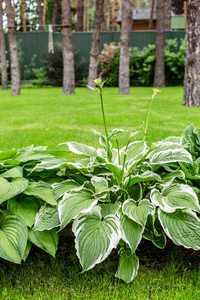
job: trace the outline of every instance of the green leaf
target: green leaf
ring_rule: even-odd
[[[120,221],[121,235],[121,239],[127,243],[131,249],[131,253],[134,253],[136,249],[142,238],[142,234],[145,228],[129,218],[125,215],[121,213],[120,214]]]
[[[60,224],[58,212],[58,208],[54,206],[53,207],[49,205],[43,205],[40,210],[37,214],[35,219],[34,230],[41,231],[46,230],[50,230],[55,227],[58,227]]]
[[[29,184],[29,185],[24,192],[27,195],[31,195],[36,196],[42,199],[46,202],[52,205],[57,205],[57,204],[53,190],[49,184],[45,182],[41,181],[37,182],[34,182]]]
[[[117,217],[111,215],[107,216],[102,220],[99,207],[95,207],[90,213],[86,214],[82,214],[75,220],[73,224],[72,229],[75,235],[75,245],[79,259],[84,271],[88,270],[92,268],[106,259],[111,252],[113,248],[116,248],[119,242],[120,236],[119,221]]]
[[[152,202],[155,206],[159,206],[162,210],[169,213],[173,212],[177,209],[182,209],[186,208],[194,210],[199,212],[200,210],[200,209],[197,196],[193,189],[190,186],[182,184],[172,184],[164,187],[161,193],[156,189],[152,189],[150,197]]]
[[[115,215],[120,206],[119,203],[109,204],[111,203],[107,203],[105,204],[99,204],[98,206],[102,207],[101,208],[101,213],[102,217],[104,217],[111,214],[111,215]]]
[[[89,157],[95,157],[97,156],[97,152],[96,149],[90,146],[87,146],[87,145],[75,142],[65,142],[67,143],[58,144],[60,145],[67,144],[69,148],[69,150],[76,154],[80,154],[85,155]]]
[[[31,229],[28,230],[28,237],[30,241],[38,247],[42,249],[54,257],[57,249],[58,243],[58,234],[56,229],[54,227],[52,230],[36,231],[34,231]]]
[[[19,215],[13,212],[6,211],[2,213],[0,213],[0,257],[15,263],[20,263],[23,257],[27,242],[28,235],[27,232],[27,227],[23,218]]]
[[[119,252],[120,256],[120,258],[117,271],[115,275],[115,277],[116,277],[122,280],[126,283],[129,283],[134,280],[137,275],[139,267],[139,260],[135,253],[131,254],[131,251],[128,249],[121,248]]]
[[[134,164],[140,160],[140,159],[144,157],[148,150],[148,146],[147,148],[146,142],[141,141],[137,141],[135,142],[130,143],[126,152],[126,157],[127,167],[128,169]],[[123,155],[122,153],[121,161],[123,161]],[[124,149],[123,147],[122,151]]]
[[[91,182],[95,188],[95,193],[97,194],[105,191],[106,189],[107,191],[108,186],[108,182],[105,178],[96,176],[93,176],[91,180]]]
[[[123,204],[122,208],[122,212],[128,216],[128,217],[142,226],[145,226],[147,220],[147,216],[150,214],[153,214],[155,210],[154,205],[151,204],[149,200],[145,199],[142,200],[138,203],[132,199],[127,199]]]
[[[196,214],[189,210],[185,210],[185,211],[178,210],[173,213],[166,213],[159,209],[159,213],[158,215],[162,226],[167,236],[177,245],[181,245],[187,248],[192,248],[195,250],[200,250],[200,220],[197,216]]]
[[[29,254],[32,247],[32,244],[28,239],[27,244],[24,254],[23,259],[25,262]]]
[[[16,154],[17,152],[17,150],[10,150],[6,151],[0,151],[0,161],[1,161],[13,158]]]
[[[193,160],[191,155],[188,151],[183,148],[185,147],[176,143],[168,142],[159,142],[155,148],[146,156],[149,160],[150,164],[160,165],[169,163],[174,162],[184,162],[193,164]]]
[[[14,179],[10,182],[5,179],[1,177],[0,178],[0,204],[9,199],[21,193],[26,189],[28,185],[28,181],[24,178],[16,178]]]
[[[66,192],[72,190],[76,190],[78,187],[78,189],[81,188],[80,184],[73,180],[65,180],[67,181],[63,181],[59,183],[56,183],[52,185],[56,200],[62,196]]]
[[[125,184],[126,188],[127,186],[129,187],[137,183],[141,182],[154,181],[154,180],[159,182],[163,182],[162,181],[161,177],[157,174],[151,171],[148,171],[144,172],[144,173],[132,176],[126,180]]]
[[[17,213],[22,216],[25,221],[27,226],[31,227],[34,223],[36,215],[38,212],[40,207],[37,201],[29,197],[25,197],[25,198],[18,199],[20,200],[14,198],[9,200],[8,201],[7,206],[7,210],[9,210]]]
[[[2,177],[5,178],[10,178],[23,177],[23,169],[19,166],[15,166],[17,167],[12,168],[1,174]]]
[[[64,228],[71,220],[76,218],[80,212],[85,213],[86,213],[91,210],[93,206],[97,204],[98,200],[94,198],[93,194],[88,190],[84,189],[83,189],[79,191],[73,191],[64,195],[62,200],[60,201],[58,205],[58,209],[59,217],[61,225],[60,230]]]
[[[103,163],[102,165],[109,169],[113,174],[118,184],[121,182],[122,176],[122,168],[121,166],[117,166],[111,163]]]

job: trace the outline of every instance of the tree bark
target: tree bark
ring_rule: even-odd
[[[165,29],[166,31],[170,31],[171,29],[171,12],[172,4],[172,0],[166,0],[166,12],[165,25]]]
[[[77,6],[78,14],[76,26],[76,31],[82,32],[83,30],[83,23],[84,7],[84,1],[82,0],[78,0],[78,8]]]
[[[120,54],[119,77],[119,94],[129,94],[130,92],[130,82],[129,61],[129,47],[130,33],[130,29],[132,22],[132,0],[123,0],[122,3],[122,25],[121,29]]]
[[[62,14],[63,34],[63,91],[62,89],[63,95],[74,94],[75,92],[75,82],[74,61],[74,54],[73,50],[72,33],[71,11],[71,1],[69,0],[62,0]]]
[[[21,0],[21,8],[22,18],[23,32],[26,32],[26,24],[25,9],[25,0]]]
[[[56,32],[56,27],[55,25],[57,24],[58,16],[59,0],[55,0],[54,2],[53,13],[52,18],[53,32]]]
[[[114,0],[113,7],[113,20],[112,27],[112,31],[116,31],[117,24],[118,12],[119,9],[118,4],[118,0]]]
[[[154,83],[154,87],[165,87],[165,77],[164,58],[164,42],[165,36],[164,38],[165,18],[165,1],[161,0],[157,0],[157,11],[156,9],[157,16],[157,21],[156,40],[156,53],[155,55],[156,59],[155,64]]]
[[[186,33],[187,31],[186,38],[186,57],[185,68],[184,89],[184,94],[183,105],[187,106],[200,107],[200,9],[199,0],[187,0],[187,24]]]
[[[44,30],[43,25],[43,16],[41,4],[41,0],[37,0],[37,7],[38,19],[39,27],[39,31],[43,31]]]
[[[103,21],[104,4],[104,0],[96,0],[96,8],[94,24],[92,37],[92,41],[90,55],[89,74],[88,81],[88,85],[92,87],[96,86],[95,85],[94,81],[97,77],[98,69],[98,59],[100,40],[100,35],[101,25]]]
[[[153,20],[154,10],[155,4],[155,0],[152,0],[151,3],[151,10],[149,24],[149,30],[152,30]]]
[[[16,40],[15,27],[14,19],[13,10],[11,3],[11,0],[6,0],[6,9],[8,28],[8,37],[10,54],[11,66],[11,86],[12,84],[11,91],[12,95],[19,95],[20,93],[20,74],[18,57],[17,44]]]
[[[44,0],[43,9],[43,28],[45,28],[46,18],[46,12],[47,0]]]
[[[5,39],[3,27],[3,13],[2,4],[2,0],[0,0],[0,52],[1,70],[1,86],[2,90],[8,90],[7,74],[6,57],[6,52]]]

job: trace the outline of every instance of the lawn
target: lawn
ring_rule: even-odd
[[[34,247],[27,261],[18,266],[6,261],[0,260],[0,299],[82,299],[139,299],[143,300],[150,299],[200,299],[200,273],[199,268],[200,254],[168,243],[166,249],[162,250],[157,249],[149,242],[141,243],[137,251],[141,265],[135,281],[127,285],[114,277],[118,259],[116,249],[106,261],[87,272],[82,274],[80,265],[76,256],[73,241],[69,238],[60,240],[59,248],[55,259]],[[63,96],[61,88],[50,88],[34,89],[22,88],[22,96],[11,96],[9,92],[0,92],[0,141],[2,150],[24,147],[32,144],[39,145],[47,145],[51,150],[60,143],[73,140],[94,146],[98,146],[98,140],[93,134],[91,128],[103,132],[102,118],[99,99],[97,94],[84,88],[77,88],[75,95]],[[171,135],[180,135],[184,128],[193,122],[196,127],[200,128],[199,108],[188,108],[182,106],[183,88],[179,87],[163,88],[153,104],[147,136],[147,140],[149,144]],[[118,88],[104,88],[104,95],[105,110],[108,130],[118,128],[138,130],[137,140],[142,138],[142,131],[140,127],[146,119],[152,92],[152,88],[131,88],[131,95],[118,95]],[[120,143],[125,142],[122,137]]]

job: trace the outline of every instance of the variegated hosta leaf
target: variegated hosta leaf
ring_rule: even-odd
[[[110,170],[113,174],[115,178],[116,179],[118,184],[121,182],[122,176],[122,166],[118,165],[120,166],[117,166],[111,163],[104,163],[106,164],[101,164]]]
[[[33,169],[32,172],[35,171],[42,172],[40,171],[46,170],[57,169],[64,163],[65,159],[63,158],[55,159],[54,157],[53,159],[47,160],[37,164]]]
[[[142,234],[144,230],[144,227],[140,225],[122,213],[119,213],[120,217],[120,223],[121,235],[122,235],[121,239],[127,243],[131,249],[131,253],[134,253],[136,249],[142,238]]]
[[[164,181],[164,185],[165,184],[170,182],[171,183],[173,183],[176,178],[179,178],[184,180],[185,182],[185,175],[183,171],[181,170],[179,170],[171,173],[167,173],[162,176],[162,180]]]
[[[52,230],[36,231],[35,231],[31,229],[28,230],[28,237],[30,241],[38,247],[42,249],[53,256],[54,258],[57,249],[58,243],[58,236],[57,229],[53,228]]]
[[[108,182],[105,178],[96,176],[93,176],[91,180],[91,182],[95,188],[95,193],[97,194],[105,191],[106,189],[107,191],[108,186]]]
[[[155,148],[149,153],[147,157],[149,160],[150,164],[156,164],[160,165],[169,163],[174,162],[182,162],[193,163],[193,160],[191,155],[188,151],[183,148],[183,146],[176,143],[168,142],[159,142]]]
[[[25,250],[27,242],[28,235],[27,232],[27,227],[23,218],[18,214],[13,212],[6,211],[2,213],[0,213],[0,257],[15,263],[20,263],[23,257]]]
[[[119,221],[117,217],[113,215],[109,215],[102,219],[99,207],[95,207],[90,213],[86,214],[82,214],[75,220],[73,224],[72,229],[75,235],[75,245],[79,259],[84,271],[88,270],[92,268],[106,259],[111,252],[113,248],[116,248],[120,240],[120,236]]]
[[[195,250],[200,250],[200,220],[195,213],[189,210],[181,211],[183,210],[178,210],[173,213],[166,213],[159,209],[159,213],[158,215],[162,226],[167,236],[177,245],[181,245],[187,248],[192,248]]]
[[[81,188],[80,184],[73,180],[67,180],[65,181],[61,181],[63,182],[53,184],[52,186],[56,200],[62,196],[66,192],[70,190],[76,190],[77,188]]]
[[[97,152],[96,149],[90,146],[88,146],[84,144],[76,142],[68,142],[60,144],[61,145],[67,144],[69,148],[69,150],[76,154],[80,154],[85,155],[89,157],[95,157],[97,156]]]
[[[37,214],[35,219],[34,230],[38,231],[49,230],[50,230],[55,227],[58,227],[60,224],[57,206],[43,205],[40,210]]]
[[[200,210],[200,209],[197,196],[193,189],[190,186],[182,184],[173,184],[168,186],[167,186],[160,192],[156,189],[152,189],[150,197],[152,202],[155,206],[159,206],[162,210],[169,213],[173,212],[177,209],[182,209],[186,208],[194,210],[199,212]]]
[[[53,157],[52,155],[45,152],[45,150],[42,150],[34,148],[35,149],[30,150],[18,151],[17,155],[14,157],[16,161],[17,160],[22,162],[26,162],[34,160],[41,160],[50,158],[54,158]]]
[[[145,226],[147,218],[148,215],[154,213],[155,210],[154,205],[151,204],[149,200],[145,199],[141,200],[137,205],[137,202],[132,199],[127,199],[123,204],[122,208],[122,212],[128,216],[128,217],[142,226]]]
[[[141,159],[147,152],[148,146],[147,148],[146,142],[141,141],[138,141],[130,143],[126,152],[126,164],[128,170],[134,163],[135,163]],[[126,148],[122,148],[121,151],[121,160],[123,163],[124,156],[123,152],[125,149]]]
[[[119,203],[115,203],[111,204],[113,203],[109,204],[111,203],[107,203],[105,204],[99,204],[99,205],[101,208],[101,213],[102,217],[104,217],[111,214],[111,215],[115,215],[117,212],[120,206],[120,204]]]
[[[24,192],[27,195],[31,195],[36,196],[40,198],[46,202],[52,205],[57,205],[56,199],[50,184],[47,183],[42,181],[38,181],[40,182],[34,182],[29,184],[29,185]]]
[[[71,220],[76,218],[80,212],[85,213],[86,213],[91,210],[93,206],[97,204],[98,200],[94,198],[93,194],[89,190],[83,189],[79,191],[73,191],[70,193],[66,193],[63,197],[63,198],[58,205],[58,209],[59,217],[61,225],[60,230],[64,228]]]
[[[162,181],[161,177],[157,174],[151,171],[148,171],[144,172],[144,173],[132,176],[126,180],[125,184],[126,188],[127,186],[129,187],[139,182],[154,181],[154,180],[159,182],[163,182]]]
[[[27,226],[31,227],[34,223],[36,215],[38,212],[40,208],[40,206],[38,202],[30,197],[24,197],[26,198],[17,199],[13,198],[13,199],[8,200],[7,206],[7,210],[15,212],[22,216],[25,221],[27,225]]]
[[[134,279],[137,275],[139,267],[139,260],[135,253],[131,254],[131,251],[128,249],[121,248],[119,252],[120,256],[117,272],[116,271],[115,277],[116,277],[120,279],[127,283],[129,283],[134,280]]]
[[[5,178],[10,178],[23,177],[23,169],[19,166],[15,166],[17,167],[12,168],[1,174],[2,177]]]
[[[16,178],[14,179],[10,182],[5,179],[1,177],[0,178],[0,204],[5,201],[21,193],[26,189],[28,185],[28,181],[24,178]]]

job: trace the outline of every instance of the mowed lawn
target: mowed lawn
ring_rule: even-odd
[[[87,272],[82,274],[80,265],[76,256],[73,241],[69,239],[60,241],[58,252],[55,259],[34,246],[28,259],[19,266],[0,259],[0,299],[24,300],[29,299],[45,300],[76,299],[128,299],[142,300],[151,299],[158,299],[183,300],[200,299],[200,273],[199,269],[200,259],[199,251],[187,250],[168,243],[166,249],[158,250],[149,242],[141,244],[137,251],[141,264],[137,278],[128,285],[115,278],[118,261],[117,249],[113,251],[106,261]],[[4,92],[0,91],[0,151],[5,150],[24,147],[32,144],[36,146],[45,145],[54,150],[58,144],[72,140],[94,146],[98,146],[98,140],[91,130],[104,131],[101,113],[99,95],[84,88],[76,88],[76,95],[63,96],[61,88],[48,88],[36,89],[22,88],[21,96],[11,96],[9,91]],[[182,107],[183,87],[169,87],[161,90],[152,106],[147,137],[148,144],[163,139],[169,135],[178,136],[191,122],[200,129],[200,108]],[[140,127],[146,119],[151,98],[153,92],[151,88],[131,88],[130,95],[118,95],[118,88],[104,88],[104,104],[108,130],[116,128],[131,129],[140,131],[134,138],[140,140],[143,136]],[[121,147],[126,141],[127,137],[120,137]],[[69,152],[69,159],[74,158]]]

